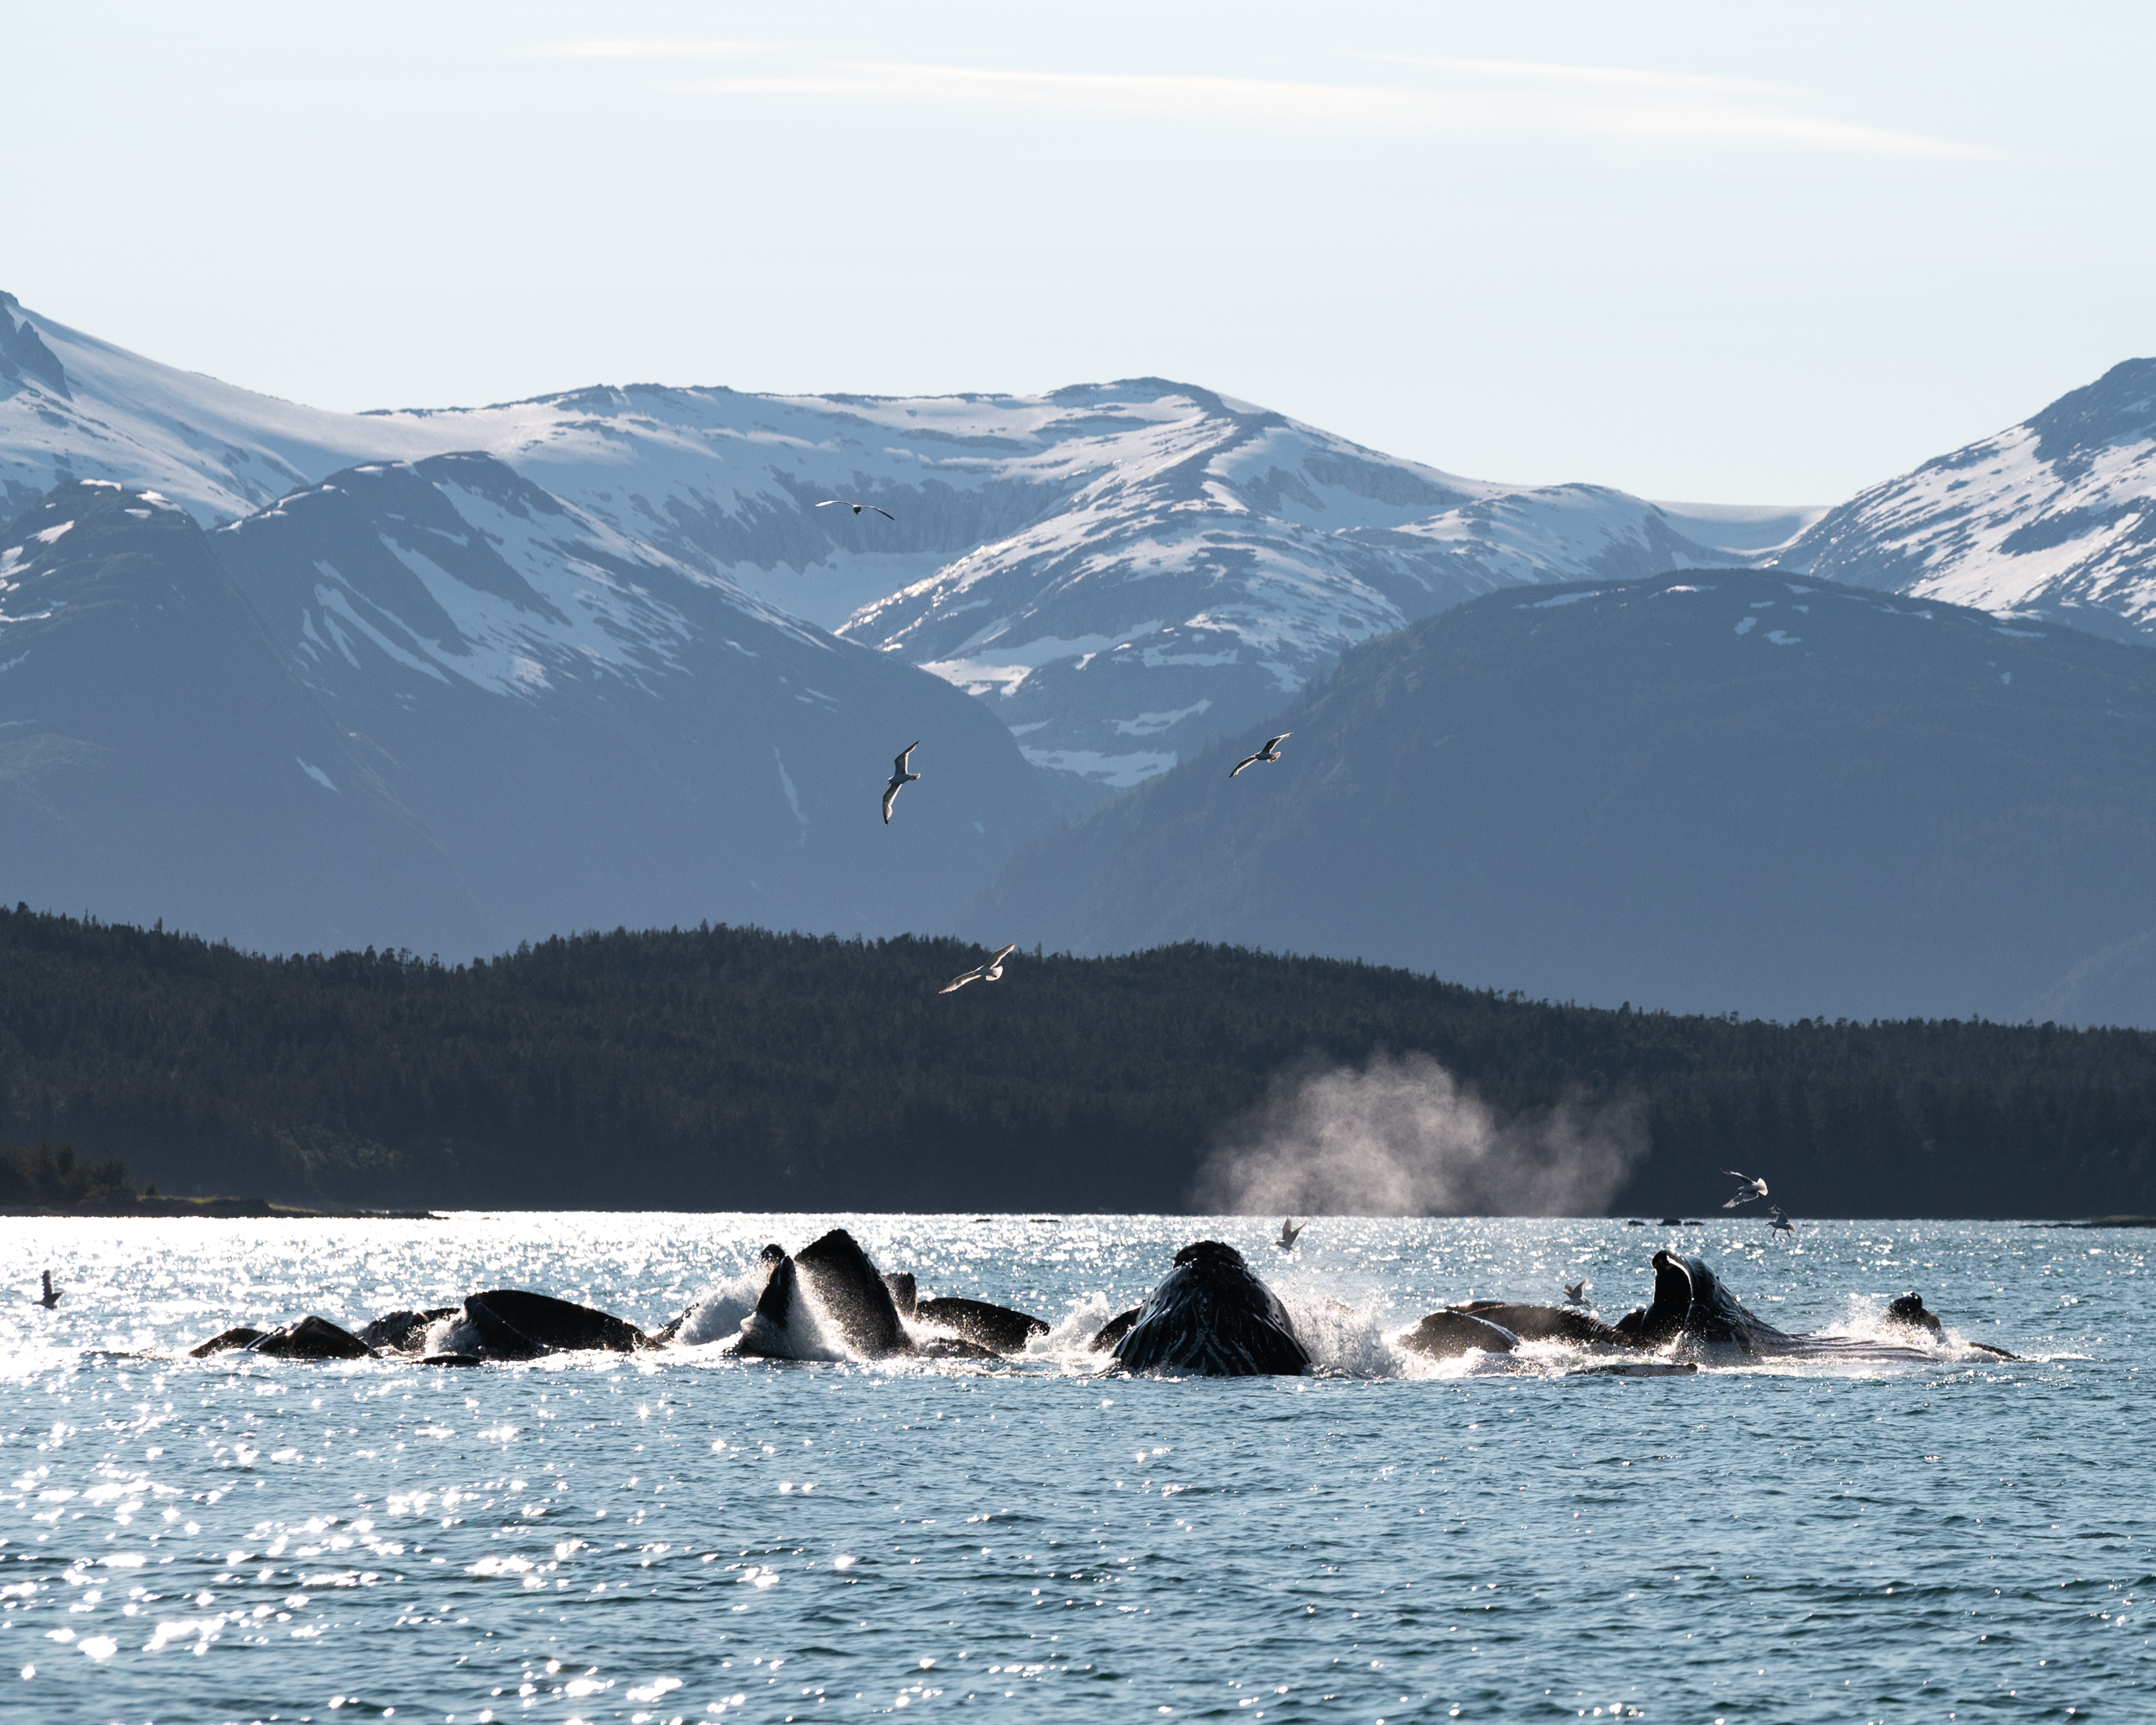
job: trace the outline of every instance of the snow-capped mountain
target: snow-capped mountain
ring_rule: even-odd
[[[840,632],[900,655],[990,700],[1037,762],[1117,787],[1138,782],[1216,739],[1260,725],[1351,644],[1497,586],[1591,575],[1612,579],[1732,560],[1683,536],[1656,505],[1595,486],[1509,491],[1379,455],[1275,414],[1183,386],[1147,380],[1056,398],[1096,430],[1062,444],[1083,463],[1082,481],[1058,511],[856,613]]]
[[[1752,557],[1802,523],[1802,512],[1662,506],[1593,486],[1528,489],[1466,480],[1379,454],[1272,413],[1190,386],[1144,379],[1034,397],[768,397],[718,389],[597,388],[485,408],[343,415],[298,407],[155,364],[7,302],[0,305],[11,371],[1,374],[0,486],[18,505],[62,479],[92,476],[156,486],[210,524],[227,523],[345,467],[471,450],[492,455],[593,523],[687,571],[730,582],[790,614],[925,667],[980,697],[1021,739],[1030,759],[1098,790],[1137,781],[1219,736],[1259,723],[1347,645],[1498,585],[1635,574]],[[894,518],[818,505],[833,498],[883,507]]]
[[[1626,583],[1491,593],[1359,647],[1281,713],[1282,759],[1230,779],[1232,745],[1190,760],[1019,852],[971,919],[1025,944],[1106,954],[1196,938],[1367,961],[1551,999],[1778,1016],[2040,1017],[2156,1026],[2156,653],[2067,630],[1765,571],[1725,569]]]
[[[877,935],[948,925],[969,888],[1055,812],[1045,787],[992,718],[959,692],[909,666],[837,638],[620,533],[486,455],[467,454],[350,467],[209,536],[291,667],[351,738],[353,748],[454,858],[472,894],[507,932],[721,920]],[[922,780],[887,827],[878,800],[893,753],[918,737]]]
[[[501,932],[461,882],[449,856],[298,679],[192,519],[160,495],[88,480],[56,489],[0,536],[0,892],[40,907],[202,931],[269,950],[390,944],[457,956],[497,944]]]
[[[1871,487],[1827,514],[1774,559],[1782,567],[1840,581],[1976,606],[1998,613],[2030,612],[2116,638],[2156,642],[2156,358],[2122,362],[2094,383],[2068,393],[2021,424],[1926,463],[1914,472]]]

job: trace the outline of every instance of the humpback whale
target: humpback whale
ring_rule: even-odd
[[[1048,1334],[1050,1327],[1044,1320],[1025,1313],[963,1297],[933,1297],[917,1300],[913,1314],[920,1322],[943,1329],[1000,1354],[1022,1352],[1033,1337]]]
[[[1122,1370],[1205,1376],[1300,1375],[1312,1364],[1283,1305],[1233,1248],[1218,1241],[1200,1240],[1176,1252],[1173,1267],[1139,1309],[1138,1317],[1113,1348],[1114,1360]]]
[[[1438,1358],[1455,1358],[1471,1351],[1510,1354],[1521,1340],[1517,1334],[1485,1318],[1456,1307],[1426,1314],[1417,1327],[1399,1337],[1399,1346],[1408,1351]]]
[[[488,1359],[527,1360],[556,1352],[593,1350],[628,1352],[649,1345],[642,1331],[625,1320],[599,1310],[535,1292],[504,1289],[467,1295],[459,1317],[454,1317],[437,1353],[474,1355]]]
[[[1659,1348],[1675,1345],[1680,1351],[1714,1357],[1832,1359],[1923,1359],[1934,1357],[1920,1349],[1850,1338],[1789,1334],[1748,1312],[1701,1258],[1660,1250],[1654,1254],[1655,1290],[1650,1305],[1626,1314],[1615,1327],[1644,1346]]]
[[[890,1288],[851,1234],[834,1228],[797,1254],[779,1253],[755,1308],[742,1323],[741,1353],[777,1358],[828,1358],[837,1346],[864,1358],[880,1358],[912,1350]],[[837,1333],[824,1336],[803,1302],[804,1282]]]
[[[844,1229],[834,1229],[791,1257],[774,1245],[764,1251],[771,1270],[755,1311],[743,1321],[738,1352],[747,1355],[780,1358],[828,1358],[838,1349],[869,1359],[910,1353],[941,1358],[991,1358],[1021,1350],[1033,1335],[1048,1333],[1049,1325],[1029,1314],[968,1298],[918,1298],[917,1280],[911,1272],[880,1273],[859,1244]],[[916,1339],[906,1327],[907,1318],[946,1333]],[[828,1329],[802,1303],[805,1286]]]
[[[374,1358],[375,1349],[357,1336],[327,1320],[311,1314],[273,1332],[266,1333],[248,1327],[235,1327],[189,1349],[190,1358],[201,1358],[228,1351],[246,1350],[276,1358],[303,1359]]]

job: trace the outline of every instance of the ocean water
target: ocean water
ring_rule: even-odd
[[[1147,1217],[510,1215],[414,1222],[0,1221],[0,1716],[37,1721],[785,1721],[888,1715],[1090,1719],[1826,1721],[2154,1718],[2148,1233],[1890,1221],[1808,1224],[1791,1240],[1749,1219],[1674,1232],[1608,1221],[1317,1219],[1288,1257],[1264,1222]],[[191,1343],[242,1320],[265,1327],[314,1311],[344,1323],[508,1284],[578,1298],[652,1327],[741,1279],[767,1239],[797,1247],[836,1221],[928,1290],[1022,1307],[1057,1326],[1031,1357],[1000,1365],[749,1363],[708,1345],[466,1370],[181,1356]],[[1388,1335],[1439,1304],[1474,1296],[1548,1301],[1584,1275],[1606,1318],[1647,1297],[1650,1253],[1676,1232],[1758,1314],[1788,1330],[1870,1334],[1888,1297],[1914,1287],[1955,1332],[2024,1355],[1731,1369],[1650,1381],[1573,1374],[1564,1350],[1436,1368],[1396,1352]],[[1081,1339],[1157,1280],[1177,1245],[1209,1233],[1235,1242],[1290,1303],[1322,1369],[1296,1381],[1162,1381],[1105,1377]],[[68,1292],[49,1314],[30,1296],[47,1265]]]

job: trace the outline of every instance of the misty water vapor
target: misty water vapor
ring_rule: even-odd
[[[1219,1214],[1589,1215],[1601,1211],[1648,1146],[1642,1110],[1636,1102],[1560,1106],[1510,1120],[1465,1090],[1443,1066],[1426,1054],[1380,1055],[1362,1069],[1343,1068],[1275,1079],[1267,1102],[1201,1165],[1193,1194],[1200,1208]]]

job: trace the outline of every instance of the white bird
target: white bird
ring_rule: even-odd
[[[1278,1244],[1281,1250],[1286,1251],[1293,1249],[1303,1228],[1294,1225],[1292,1218],[1285,1218],[1282,1222]]]
[[[910,755],[920,745],[918,740],[895,757],[893,772],[882,797],[882,812],[884,824],[890,824],[893,802],[900,788],[906,783],[918,781],[921,775],[909,769]]]
[[[1737,1170],[1725,1170],[1726,1174],[1743,1183],[1737,1193],[1724,1202],[1723,1208],[1733,1208],[1745,1203],[1766,1197],[1769,1192],[1767,1182],[1762,1178],[1745,1175]]]
[[[1252,764],[1263,762],[1275,762],[1281,758],[1278,746],[1294,733],[1282,733],[1269,739],[1259,751],[1241,760],[1231,771],[1231,779]]]
[[[1584,1295],[1591,1284],[1583,1278],[1581,1282],[1564,1285],[1568,1303],[1576,1306],[1585,1305]]]
[[[43,1273],[43,1292],[40,1303],[47,1309],[54,1308],[63,1295],[63,1291],[54,1286],[51,1270],[47,1268]]]
[[[1770,1213],[1773,1219],[1771,1224],[1771,1231],[1795,1232],[1793,1225],[1779,1206],[1770,1206]]]
[[[950,994],[975,981],[998,982],[1002,977],[1004,963],[1017,948],[1014,943],[999,950],[986,963],[956,977],[939,990],[939,994]]]
[[[856,518],[866,508],[894,521],[896,518],[877,505],[867,505],[833,498],[818,503],[814,507],[841,506],[848,507]]]

